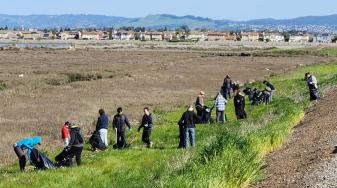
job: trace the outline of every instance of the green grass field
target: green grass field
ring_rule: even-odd
[[[236,122],[233,112],[233,101],[229,103],[226,110],[229,121],[224,125],[213,124],[208,126],[199,124],[196,129],[196,148],[183,150],[176,148],[178,144],[178,129],[177,122],[185,108],[178,109],[173,112],[154,112],[156,121],[152,137],[154,148],[147,150],[140,141],[142,135],[135,132],[128,133],[128,141],[134,140],[131,148],[124,150],[114,150],[110,147],[106,152],[90,152],[87,144],[83,156],[83,165],[78,167],[44,171],[31,171],[24,173],[19,173],[18,163],[0,170],[0,187],[128,187],[244,187],[263,178],[263,174],[261,171],[262,159],[265,154],[281,146],[283,142],[289,135],[292,128],[303,118],[305,108],[310,106],[307,88],[303,79],[304,73],[310,71],[319,79],[321,90],[326,87],[337,83],[337,63],[324,64],[302,67],[293,72],[268,78],[277,88],[272,104],[251,107],[247,106],[248,120]],[[59,152],[47,154],[52,159]],[[253,86],[262,88],[262,84],[258,82]],[[109,132],[110,140],[113,140],[113,133]]]

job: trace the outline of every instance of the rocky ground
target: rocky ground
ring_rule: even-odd
[[[312,106],[313,107],[308,110],[305,117],[301,123],[295,127],[294,131],[291,136],[282,148],[269,154],[265,159],[265,165],[266,179],[252,186],[253,187],[337,187],[337,154],[334,154],[334,147],[337,143],[337,99],[337,86],[326,89],[325,97]]]

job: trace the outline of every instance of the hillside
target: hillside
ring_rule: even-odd
[[[0,14],[0,26],[7,26],[11,28],[20,28],[23,26],[26,28],[59,28],[63,27],[75,28],[98,27],[111,27],[132,26],[136,27],[138,26],[152,28],[162,28],[166,27],[169,29],[173,29],[185,25],[193,29],[199,28],[225,30],[234,30],[257,29],[261,30],[266,29],[277,29],[281,27],[285,30],[290,30],[298,28],[302,28],[309,31],[315,32],[323,30],[333,32],[337,32],[337,15],[321,16],[310,16],[291,19],[280,20],[272,19],[262,19],[243,21],[221,20],[191,16],[178,16],[165,14],[151,15],[140,18],[129,18],[112,16],[94,15],[24,15],[10,15]]]

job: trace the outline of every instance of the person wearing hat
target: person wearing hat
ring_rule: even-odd
[[[204,106],[204,101],[205,93],[202,91],[200,91],[195,103],[195,107],[197,111],[197,115],[200,117],[202,117]]]
[[[307,85],[309,89],[310,97],[310,101],[313,101],[319,99],[318,86],[318,82],[315,76],[313,74],[312,76],[310,72],[309,72],[305,74],[305,78],[307,82]]]
[[[70,121],[66,121],[63,126],[61,130],[61,135],[63,142],[64,147],[67,147],[69,143],[70,136],[69,131],[70,125],[71,127],[71,123]]]
[[[70,165],[72,165],[72,160],[74,157],[75,155],[77,165],[78,167],[81,163],[81,152],[82,154],[84,140],[83,135],[80,128],[76,125],[75,124],[71,124],[70,129],[70,139],[69,144],[67,147],[67,148],[69,151],[70,159],[71,157]]]
[[[230,97],[231,99],[231,91],[233,84],[231,79],[229,75],[226,75],[226,78],[225,76],[222,88],[222,95],[228,100]]]
[[[183,113],[183,114],[179,122],[178,121],[179,126],[182,125],[184,129],[184,135],[183,139],[184,143],[183,146],[179,146],[185,148],[189,145],[189,142],[192,147],[195,147],[195,125],[200,119],[194,111],[193,106],[191,105],[189,105],[187,111]]]
[[[244,95],[240,93],[240,89],[239,88],[236,92],[236,95],[234,97],[234,101],[235,113],[237,117],[237,120],[244,119],[248,118],[247,117],[247,115],[245,111],[245,99]]]
[[[35,147],[36,145],[40,145],[42,140],[41,137],[37,136],[36,137],[23,139],[19,141],[13,145],[14,151],[16,154],[19,160],[19,162],[20,170],[23,171],[25,170],[26,162],[26,155],[29,161],[30,160],[32,151]]]

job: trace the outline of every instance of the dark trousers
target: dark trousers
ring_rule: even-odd
[[[72,146],[70,149],[69,154],[70,152],[71,162],[72,164],[72,160],[75,155],[77,165],[79,166],[81,163],[81,155],[83,148],[84,147],[78,147]]]
[[[224,111],[218,111],[217,109],[216,114],[216,122],[219,123],[224,123]]]
[[[313,101],[318,99],[319,98],[318,89],[314,88],[313,89],[309,89],[310,93],[310,101]]]
[[[200,117],[202,117],[203,113],[203,107],[198,105],[199,106],[196,106],[197,115]]]
[[[180,126],[179,127],[179,144],[178,148],[184,148],[185,146],[185,131],[184,127]]]
[[[24,171],[26,163],[26,158],[23,151],[20,149],[22,148],[20,148],[16,146],[15,148],[14,146],[14,150],[19,160],[19,164],[21,172],[22,171]]]
[[[224,98],[228,100],[229,99],[231,98],[231,89],[230,88],[226,88],[223,90],[223,94],[222,94]]]
[[[122,148],[126,147],[126,141],[125,130],[121,131],[117,131],[117,144],[118,148]]]
[[[245,111],[242,112],[238,114],[237,115],[237,120],[244,119],[248,118],[247,117],[247,115]]]
[[[142,140],[146,145],[147,143],[147,147],[150,147],[151,143],[150,139],[151,133],[152,130],[150,129],[144,129],[142,135]]]

